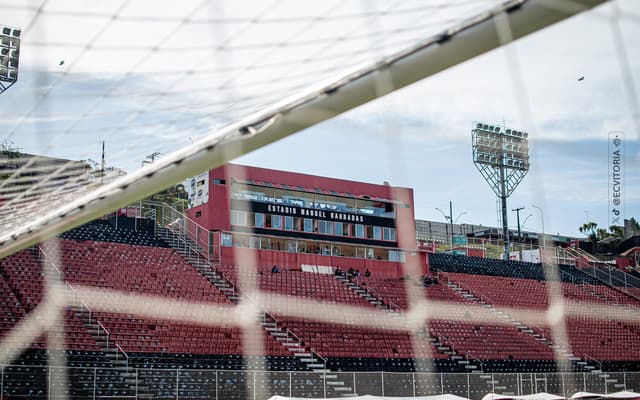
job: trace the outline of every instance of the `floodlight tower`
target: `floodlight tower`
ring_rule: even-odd
[[[507,199],[523,179],[529,169],[528,140],[528,133],[496,125],[491,125],[477,122],[472,130],[472,147],[473,161],[475,165],[501,202],[501,213],[505,260],[509,258],[509,241],[508,232]]]
[[[18,76],[18,71],[20,47],[20,37],[21,33],[20,29],[14,28],[8,26],[0,25],[0,94],[16,83]]]

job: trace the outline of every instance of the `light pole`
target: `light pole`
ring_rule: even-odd
[[[452,224],[450,224],[449,239],[450,250],[451,250],[453,246],[452,241],[452,233],[451,228],[452,230]],[[439,211],[443,216],[444,217],[446,222],[450,220],[450,216],[446,215],[440,208],[436,207],[435,209]]]
[[[455,220],[455,222],[454,223],[452,208],[452,201],[449,201],[449,215],[445,214],[446,213],[439,208],[438,207],[434,208],[441,213],[445,219],[445,221],[448,221],[450,225],[449,238],[450,250],[454,249],[453,248],[453,225],[464,215],[468,213],[465,211],[459,214]]]
[[[16,83],[18,79],[19,56],[20,50],[20,42],[21,30],[19,29],[3,25],[0,25],[0,94]]]
[[[537,209],[540,213],[541,217],[542,231],[542,243],[540,256],[541,260],[541,263],[544,267],[544,250],[546,243],[545,238],[544,217],[543,209],[542,208],[535,205],[532,205],[532,207]]]
[[[528,220],[533,214],[529,214],[524,220],[522,224],[521,229],[524,230],[527,222]]]

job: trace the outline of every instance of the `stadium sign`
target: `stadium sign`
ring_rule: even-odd
[[[624,132],[610,132],[608,143],[608,194],[609,226],[622,226],[624,217],[624,150]]]
[[[343,212],[334,210],[318,209],[290,205],[272,204],[260,202],[239,200],[232,200],[232,209],[277,215],[316,219],[321,220],[377,226],[395,228],[395,222],[393,218],[389,218]]]

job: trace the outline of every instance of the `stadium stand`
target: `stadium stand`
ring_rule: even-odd
[[[69,389],[73,396],[84,397],[93,387],[88,376],[97,379],[96,392],[104,396],[128,396],[127,370],[138,369],[139,391],[158,397],[170,397],[177,392],[196,397],[211,392],[213,386],[221,393],[239,393],[249,385],[240,371],[266,367],[273,374],[286,371],[308,371],[310,375],[296,383],[296,387],[313,392],[320,384],[305,363],[273,333],[284,333],[313,357],[321,357],[330,371],[425,371],[425,364],[416,361],[429,357],[436,372],[468,372],[476,369],[493,373],[520,371],[547,372],[556,370],[550,327],[512,326],[433,320],[419,335],[423,347],[416,350],[409,334],[340,324],[335,325],[301,318],[283,317],[276,312],[264,321],[261,338],[266,345],[264,364],[258,354],[250,354],[243,348],[238,328],[198,326],[106,312],[95,312],[89,317],[78,310],[68,309],[64,317],[65,352],[68,366],[74,368]],[[383,311],[399,314],[407,310],[406,284],[419,286],[427,299],[450,302],[450,313],[464,320],[465,311],[455,305],[482,305],[478,312],[490,318],[493,307],[545,309],[548,303],[545,275],[541,265],[438,254],[431,254],[431,271],[439,278],[426,285],[416,277],[362,277],[357,280],[282,267],[280,273],[271,273],[271,265],[258,268],[257,285],[265,294],[284,295],[291,301],[301,297],[322,303],[358,305],[372,313]],[[66,234],[60,241],[62,272],[69,285],[84,285],[186,300],[234,305],[234,298],[213,284],[203,267],[193,265],[168,245],[166,240],[154,237],[149,230],[138,231],[125,224],[114,226],[104,221],[95,221]],[[598,361],[598,368],[614,371],[635,368],[640,364],[640,345],[629,338],[637,337],[640,327],[616,321],[595,321],[586,317],[570,317],[567,326],[570,345],[577,357],[572,367],[587,371],[585,357]],[[32,248],[1,260],[0,284],[2,320],[0,335],[4,335],[39,304],[43,295],[43,278],[38,249]],[[5,368],[5,394],[18,397],[39,396],[45,394],[47,358],[61,349],[50,348],[42,337],[10,367]],[[573,267],[560,266],[561,288],[565,297],[578,302],[625,308],[640,308],[640,301]],[[232,284],[238,283],[241,269],[236,266],[220,264],[213,270]],[[128,357],[124,370],[107,349],[117,345]],[[97,322],[110,333],[107,340],[95,332]],[[264,384],[277,388],[278,378],[260,377]],[[174,387],[176,370],[181,370],[181,387]]]

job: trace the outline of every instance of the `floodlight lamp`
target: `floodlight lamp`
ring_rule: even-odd
[[[4,27],[2,33],[3,31],[3,35],[10,35],[11,33],[11,29],[7,27]]]
[[[477,123],[476,126],[477,129],[482,129],[482,123]]]
[[[17,38],[19,38],[21,34],[21,30],[17,29],[13,29],[13,36]]]

